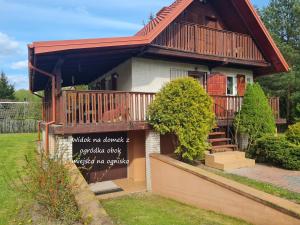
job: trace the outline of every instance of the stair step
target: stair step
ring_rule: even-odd
[[[213,132],[209,134],[209,136],[213,136],[226,135],[226,133],[224,132]]]
[[[237,145],[232,144],[228,144],[226,145],[212,146],[212,149],[220,149],[225,148],[223,149],[228,148],[237,148]]]
[[[210,150],[212,153],[223,152],[234,151],[238,149],[237,145],[229,144],[225,144],[227,145],[218,145],[212,146]]]
[[[208,141],[211,143],[226,142],[231,141],[231,139],[229,138],[217,138],[213,139],[209,139]]]
[[[245,158],[245,152],[233,151],[231,152],[226,152],[210,154],[206,154],[205,157],[205,165],[209,166],[210,167],[223,170],[229,170],[234,169],[247,167],[251,167],[255,166],[255,160]]]
[[[227,152],[223,152],[211,154],[206,154],[206,159],[212,160],[212,161],[221,163],[225,162],[229,162],[232,161],[245,159],[245,152],[237,151],[229,151]]]

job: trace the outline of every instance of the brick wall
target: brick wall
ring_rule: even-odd
[[[150,191],[152,190],[151,179],[151,171],[150,158],[150,154],[155,153],[160,153],[160,134],[152,130],[148,131],[146,131],[146,144],[145,142],[146,150],[146,174],[147,190]]]

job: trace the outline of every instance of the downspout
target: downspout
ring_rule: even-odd
[[[42,121],[39,120],[38,123],[38,139],[39,143],[41,141],[41,137],[40,132],[41,134],[40,130],[41,132],[41,122],[45,120],[44,111],[44,107],[43,105],[44,101],[44,97],[36,93],[31,90],[30,89],[31,93],[32,94],[42,99]]]
[[[37,72],[51,78],[52,88],[52,114],[53,116],[52,121],[46,123],[45,126],[45,140],[45,151],[48,156],[49,153],[49,126],[53,124],[55,124],[56,120],[56,109],[55,92],[55,75],[42,70],[37,68],[30,63],[32,62],[29,62],[29,68]]]

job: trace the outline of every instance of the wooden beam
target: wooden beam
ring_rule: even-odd
[[[130,122],[122,123],[108,123],[98,124],[80,125],[71,127],[70,125],[69,127],[57,125],[51,126],[49,132],[55,134],[75,134],[90,133],[94,133],[115,132],[122,131],[143,130],[148,130],[150,129],[150,125],[146,122],[136,122],[128,123]]]
[[[190,52],[182,51],[165,47],[154,45],[152,45],[144,51],[144,54],[149,54],[162,55],[179,58],[185,58],[201,60],[213,61],[236,64],[248,66],[265,67],[269,67],[271,63],[265,62],[260,62],[245,60],[231,58],[221,57],[211,55],[207,55]]]

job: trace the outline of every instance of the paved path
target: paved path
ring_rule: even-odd
[[[300,171],[291,171],[278,168],[259,164],[255,164],[257,165],[253,168],[245,168],[228,171],[230,173],[243,176],[260,181],[267,182],[293,191],[298,192],[300,193]]]

